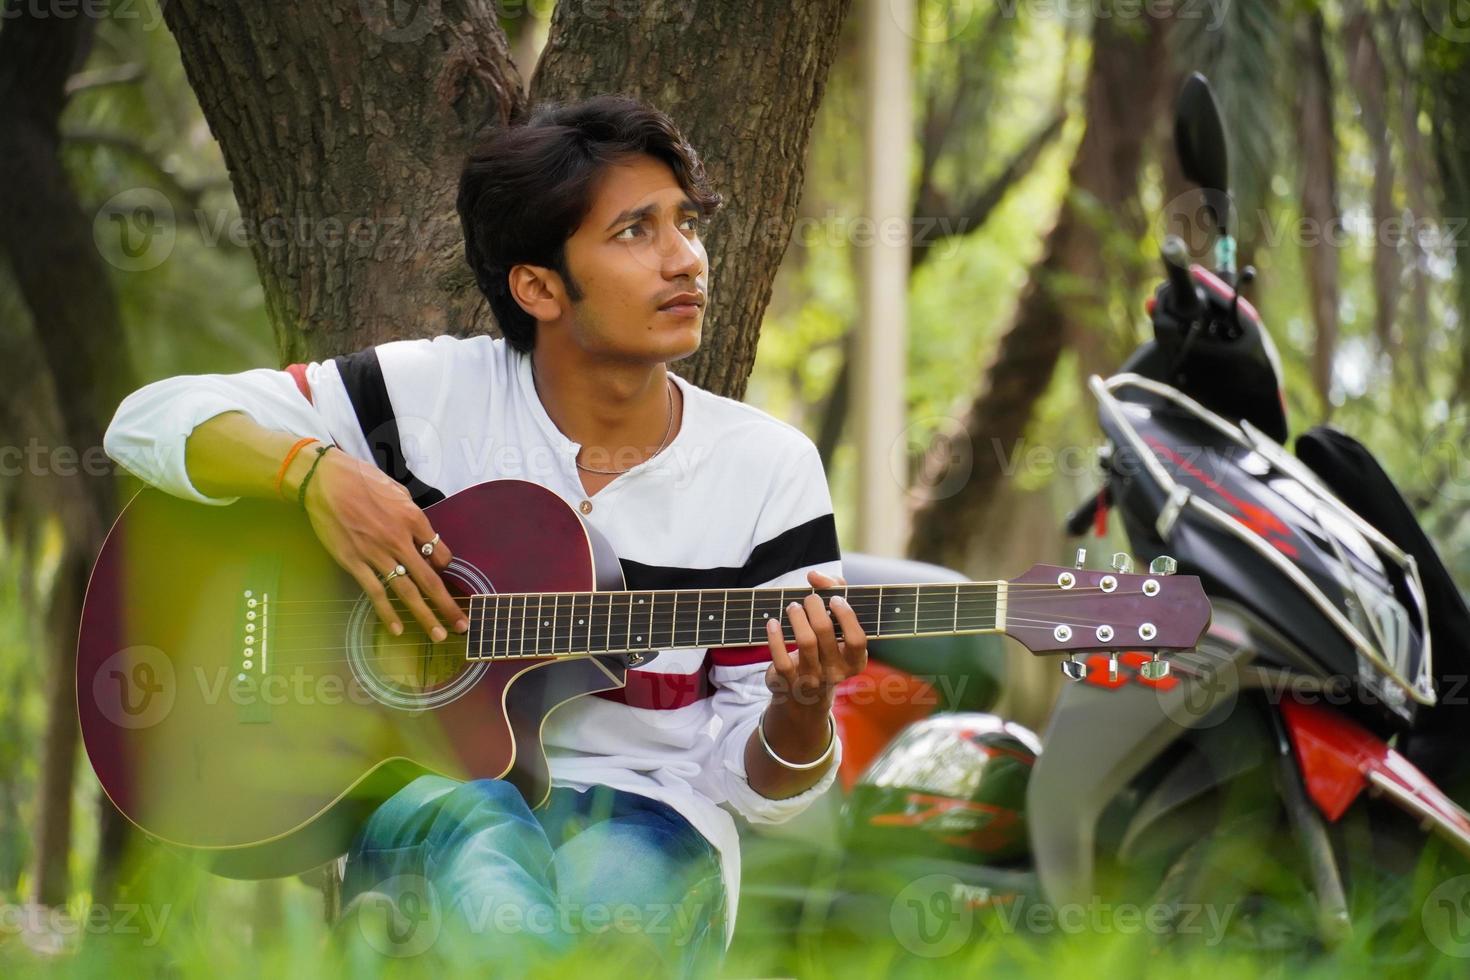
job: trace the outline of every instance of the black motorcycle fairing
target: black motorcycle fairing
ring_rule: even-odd
[[[1438,679],[1450,674],[1470,677],[1470,609],[1444,563],[1391,478],[1368,449],[1355,438],[1329,426],[1317,426],[1298,437],[1295,448],[1297,454],[1346,504],[1416,560],[1426,595],[1431,633],[1436,637],[1435,673]]]
[[[1356,708],[1364,721],[1385,730],[1412,725],[1418,704],[1351,641],[1344,622],[1382,647],[1382,659],[1417,686],[1427,652],[1416,610],[1398,599],[1397,573],[1358,531],[1352,519],[1307,486],[1221,420],[1211,419],[1167,386],[1120,376],[1093,388],[1106,403],[1101,422],[1114,447],[1109,466],[1109,483],[1135,551],[1167,552],[1179,559],[1181,570],[1200,575],[1212,597],[1236,600],[1256,611],[1314,659],[1322,671],[1357,683],[1362,695]],[[1314,589],[1337,614],[1336,619],[1308,594]],[[1171,506],[1171,489],[1180,498]]]

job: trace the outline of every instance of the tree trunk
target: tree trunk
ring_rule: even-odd
[[[1138,187],[1143,153],[1160,103],[1167,21],[1152,17],[1119,25],[1117,18],[1096,19],[1085,101],[1087,127],[1070,168],[1070,187],[1038,264],[1033,268],[1013,321],[1005,333],[965,422],[971,470],[955,492],[937,495],[916,512],[909,550],[912,557],[956,568],[970,568],[976,542],[983,536],[993,501],[1002,488],[1005,469],[1028,426],[1036,404],[1048,388],[1063,348],[1085,342],[1104,303],[1109,278],[1120,274],[1105,254],[1106,227],[1120,221],[1138,223]],[[950,486],[954,481],[941,472],[926,471],[917,482],[922,486]],[[935,466],[950,466],[952,454],[931,454]]]
[[[1308,281],[1311,311],[1316,330],[1312,362],[1312,377],[1322,404],[1324,418],[1331,414],[1330,387],[1338,336],[1339,266],[1338,245],[1331,241],[1332,234],[1340,234],[1337,183],[1337,148],[1332,104],[1333,90],[1324,38],[1325,29],[1320,12],[1304,14],[1297,26],[1296,46],[1299,75],[1297,81],[1300,153],[1300,194],[1302,215],[1316,233],[1303,241],[1302,262]]]
[[[35,344],[44,360],[62,445],[52,444],[40,463],[56,490],[46,500],[66,531],[60,569],[51,592],[46,633],[50,643],[45,736],[37,824],[34,900],[51,906],[65,901],[69,889],[68,864],[71,841],[71,803],[78,744],[74,696],[76,621],[90,566],[116,504],[110,466],[94,473],[84,462],[100,450],[104,423],[130,384],[118,355],[124,350],[120,319],[108,276],[93,239],[92,226],[68,183],[59,152],[58,120],[65,102],[65,81],[86,57],[94,18],[47,16],[32,5],[11,2],[0,35],[0,186],[11,190],[0,196],[0,255],[8,260],[17,287],[32,319]],[[37,394],[48,386],[35,383],[27,391]],[[14,399],[20,393],[9,386],[3,396]]]
[[[1398,240],[1387,234],[1391,222],[1403,216],[1395,211],[1394,197],[1395,175],[1388,108],[1389,88],[1387,69],[1374,33],[1375,18],[1365,9],[1354,14],[1345,29],[1350,81],[1358,97],[1362,128],[1372,147],[1373,160],[1372,208],[1375,231],[1373,247],[1374,323],[1381,351],[1391,355],[1399,348],[1395,325],[1400,286],[1401,266]]]
[[[522,84],[490,0],[435,0],[415,5],[386,0],[347,4],[242,4],[217,0],[175,0],[164,7],[165,20],[177,40],[185,70],[224,157],[258,268],[283,362],[320,358],[398,338],[472,333],[481,299],[464,259],[462,237],[454,204],[462,160],[475,133],[503,124],[523,106]]]
[[[1425,56],[1425,87],[1427,91],[1435,159],[1440,173],[1440,212],[1450,228],[1470,213],[1470,47],[1453,39],[1449,32],[1436,33],[1432,31],[1424,34]],[[1460,352],[1458,374],[1452,397],[1462,406],[1470,399],[1470,309],[1470,257],[1463,243],[1464,230],[1455,231],[1455,300],[1458,310]]]
[[[851,0],[750,0],[736,5],[724,0],[645,0],[628,15],[586,16],[576,4],[558,4],[531,88],[535,99],[569,100],[605,92],[624,92],[643,99],[669,114],[700,153],[713,185],[726,197],[726,207],[712,224],[706,239],[710,258],[710,299],[700,351],[677,366],[680,374],[704,388],[741,399],[754,361],[760,326],[776,273],[790,237],[803,184],[807,143]]]

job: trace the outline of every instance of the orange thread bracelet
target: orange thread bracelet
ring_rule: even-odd
[[[277,495],[285,499],[281,494],[281,489],[285,474],[290,464],[294,458],[303,447],[310,443],[318,441],[315,437],[301,437],[290,449],[286,455],[275,477],[274,488]]]

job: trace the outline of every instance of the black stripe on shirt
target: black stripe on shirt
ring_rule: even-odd
[[[442,492],[418,479],[409,468],[402,452],[399,429],[383,376],[376,348],[367,349],[334,358],[359,424],[374,460],[380,469],[408,489],[417,505],[426,507],[446,498]]]
[[[620,559],[627,590],[632,591],[671,589],[718,589],[753,588],[796,569],[840,559],[834,515],[828,513],[791,528],[756,546],[743,566],[724,566],[701,568],[649,565],[627,559]]]

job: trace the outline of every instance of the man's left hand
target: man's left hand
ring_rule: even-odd
[[[831,601],[831,614],[820,596],[813,592],[800,603],[793,602],[786,608],[786,618],[791,624],[797,648],[794,654],[788,651],[780,620],[774,617],[767,620],[767,634],[773,661],[766,673],[766,682],[773,695],[773,704],[784,705],[789,710],[800,708],[824,715],[831,707],[835,687],[844,680],[863,671],[867,661],[867,637],[854,612],[843,596],[834,596]],[[846,586],[846,580],[811,571],[808,578],[814,589]],[[836,637],[833,614],[841,628],[842,640]]]

